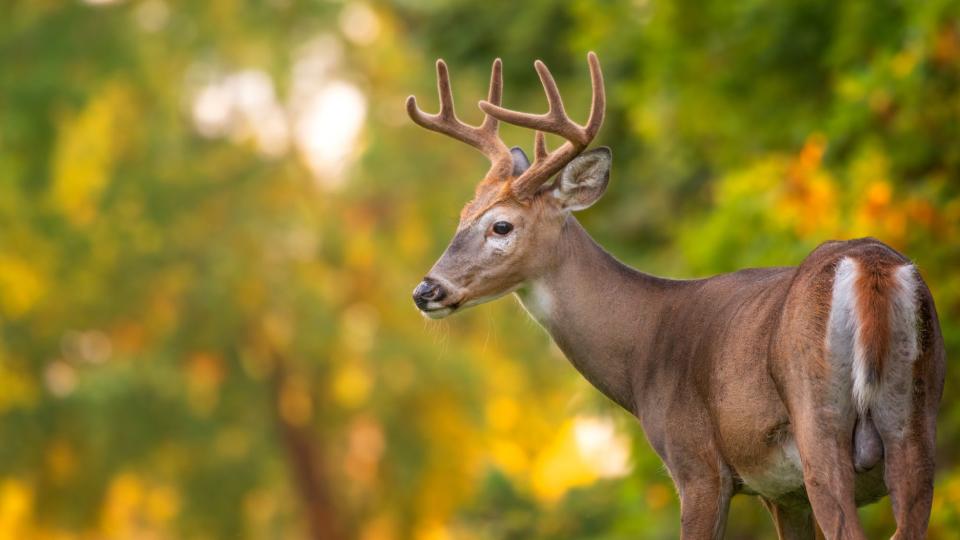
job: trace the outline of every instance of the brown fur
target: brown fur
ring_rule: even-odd
[[[859,257],[859,274],[856,284],[856,295],[860,319],[859,338],[868,366],[868,383],[874,385],[879,384],[883,371],[883,366],[888,353],[891,341],[890,315],[891,303],[891,291],[898,287],[894,273],[897,266],[884,259],[880,250],[871,250]]]
[[[512,189],[512,183],[515,178],[500,179],[495,176],[489,176],[476,187],[474,198],[462,208],[460,218],[462,223],[470,222],[482,215],[492,207],[501,204],[512,204],[528,206],[532,203],[530,199],[523,200],[516,197]]]

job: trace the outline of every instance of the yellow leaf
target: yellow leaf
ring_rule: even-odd
[[[128,537],[136,530],[138,518],[138,509],[143,501],[144,487],[139,477],[132,473],[122,473],[113,478],[107,491],[103,505],[103,513],[101,519],[101,528],[108,538],[121,538]]]
[[[149,490],[145,500],[145,510],[147,518],[154,523],[159,524],[165,523],[171,520],[178,513],[180,504],[179,496],[175,490],[168,486],[159,486]]]
[[[29,407],[35,404],[39,396],[37,385],[31,377],[20,371],[13,369],[5,358],[0,353],[0,413],[12,409],[20,407]]]
[[[492,399],[486,406],[486,414],[488,422],[496,431],[508,431],[515,425],[519,417],[519,407],[515,401],[505,396],[499,396]]]
[[[46,293],[47,288],[46,281],[35,266],[25,260],[9,255],[0,255],[0,310],[2,314],[12,318],[16,318],[24,314],[40,301]]]
[[[333,394],[336,400],[342,405],[349,408],[355,407],[363,403],[369,394],[372,384],[370,377],[364,369],[355,362],[353,362],[340,369],[333,379]]]
[[[79,114],[61,119],[57,132],[57,141],[53,154],[52,172],[53,180],[50,196],[53,204],[75,225],[86,225],[95,218],[101,194],[108,183],[114,163],[124,136],[130,128],[129,121],[131,102],[128,89],[117,82],[108,85],[91,99]]]
[[[31,487],[20,481],[13,479],[5,479],[0,486],[0,540],[17,540],[25,537],[33,509],[34,494]]]

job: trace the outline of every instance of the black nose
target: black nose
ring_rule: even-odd
[[[446,296],[446,292],[441,285],[428,278],[426,278],[418,285],[413,292],[413,299],[416,305],[420,310],[425,309],[428,303],[432,301],[441,301]]]

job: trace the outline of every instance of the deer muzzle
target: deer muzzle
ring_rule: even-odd
[[[438,315],[441,316],[446,314],[453,309],[443,304],[444,299],[448,297],[448,292],[444,286],[437,281],[430,278],[426,278],[413,290],[413,299],[415,304],[419,310],[428,316]]]

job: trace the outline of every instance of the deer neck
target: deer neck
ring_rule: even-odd
[[[585,378],[608,397],[629,411],[636,412],[632,382],[638,369],[645,369],[647,345],[652,339],[658,312],[656,300],[662,293],[661,279],[634,270],[621,263],[596,243],[576,220],[571,216],[566,219],[557,251],[557,262],[542,274],[530,280],[517,294],[524,307],[548,332],[568,359]]]

